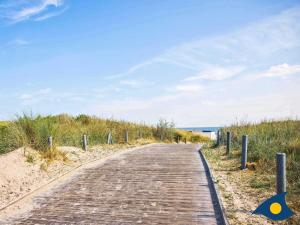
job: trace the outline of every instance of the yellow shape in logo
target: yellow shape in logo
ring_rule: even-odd
[[[270,206],[270,212],[273,214],[279,214],[282,210],[282,208],[280,204],[276,202],[274,204],[273,202]]]

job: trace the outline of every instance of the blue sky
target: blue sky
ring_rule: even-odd
[[[238,120],[257,121],[267,118],[271,119],[300,116],[300,2],[275,0],[231,1],[167,0],[163,1],[137,0],[127,1],[31,0],[0,0],[0,119],[12,119],[19,113],[31,111],[35,113],[49,114],[68,113],[76,115],[82,113],[148,123],[156,123],[160,117],[172,120],[179,126],[201,126],[226,125]]]

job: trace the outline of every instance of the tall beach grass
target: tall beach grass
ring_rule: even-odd
[[[240,157],[242,139],[242,135],[248,135],[249,140],[248,143],[248,161],[255,163],[256,170],[260,173],[274,175],[276,170],[276,153],[281,152],[286,153],[287,161],[286,163],[287,167],[287,172],[288,192],[292,194],[300,195],[300,120],[285,120],[283,121],[264,121],[258,124],[244,123],[237,124],[221,129],[221,138],[224,145],[226,141],[226,132],[229,131],[232,133],[232,153],[230,157]]]
[[[129,142],[133,143],[141,139],[146,139],[154,141],[172,142],[176,140],[179,135],[183,138],[190,138],[191,134],[188,132],[178,132],[175,128],[175,124],[161,119],[156,126],[150,126],[143,123],[133,123],[125,121],[110,119],[103,119],[93,116],[82,115],[76,116],[72,116],[65,114],[44,116],[38,115],[35,116],[27,114],[23,114],[14,121],[0,123],[0,154],[8,152],[22,146],[29,146],[41,151],[46,151],[48,147],[48,143],[47,140],[49,136],[53,137],[54,146],[73,146],[82,147],[82,135],[85,134],[88,136],[88,143],[90,146],[102,144],[106,144],[108,135],[111,132],[113,139],[113,143],[125,143],[125,135],[128,131]],[[206,140],[206,138],[198,134],[194,134],[193,142],[197,142],[201,140]]]

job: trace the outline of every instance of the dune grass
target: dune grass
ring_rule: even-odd
[[[24,134],[15,123],[1,122],[0,125],[0,154],[2,154],[13,150],[21,146],[25,143],[25,136]]]
[[[205,136],[198,132],[194,132],[182,130],[179,130],[179,129],[175,131],[175,137],[177,142],[179,137],[179,141],[183,142],[187,141],[188,142],[194,143],[203,142],[208,142],[211,140],[206,136]]]
[[[179,136],[188,138],[192,135],[187,132],[180,132],[180,135],[175,128],[175,124],[161,119],[156,126],[151,126],[141,123],[133,123],[125,121],[120,121],[112,119],[103,119],[92,116],[82,115],[76,116],[72,116],[65,114],[44,116],[23,114],[14,121],[0,123],[0,154],[8,152],[22,146],[29,146],[37,150],[44,151],[48,151],[48,137],[53,136],[54,149],[57,146],[73,146],[82,147],[82,135],[85,134],[88,136],[88,145],[91,146],[103,144],[107,143],[108,134],[112,133],[113,143],[120,144],[125,143],[125,135],[127,130],[129,137],[129,143],[134,143],[141,139],[153,140],[153,142],[171,142],[176,141],[176,137]],[[197,142],[203,138],[198,134],[194,134],[193,142]],[[50,158],[55,156],[56,152],[47,152]]]
[[[221,129],[221,140],[224,145],[226,142],[226,132],[229,131],[232,133],[232,150],[229,157],[233,158],[240,159],[241,153],[242,135],[248,135],[248,161],[253,164],[258,176],[250,184],[251,186],[261,188],[271,188],[275,189],[276,159],[276,153],[281,152],[286,153],[287,177],[287,189],[290,199],[296,199],[299,201],[300,192],[300,120],[285,120],[283,121],[264,121],[258,124],[244,123],[237,124]],[[300,208],[300,201],[296,206]]]

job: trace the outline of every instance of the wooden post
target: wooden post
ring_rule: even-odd
[[[286,154],[284,153],[277,153],[276,156],[276,168],[277,172],[276,181],[277,194],[281,193],[286,192]]]
[[[112,144],[112,136],[111,131],[108,135],[107,142],[107,144]]]
[[[160,140],[163,141],[163,134],[161,132],[160,136]]]
[[[83,150],[87,151],[87,144],[88,146],[87,139],[87,135],[83,135],[82,144],[83,142]]]
[[[49,136],[48,139],[48,145],[50,150],[52,150],[53,146],[53,140],[52,136]]]
[[[243,135],[242,138],[242,152],[241,165],[241,169],[243,169],[241,170],[246,169],[247,157],[247,151],[248,139],[248,135]]]
[[[125,143],[128,143],[129,142],[129,138],[128,131],[126,129],[125,136]]]
[[[187,139],[186,136],[184,140],[185,144],[187,143]]]
[[[226,145],[227,143],[226,148],[226,154],[229,155],[230,151],[231,137],[231,132],[228,131],[227,134],[227,141]]]
[[[218,130],[217,133],[217,146],[221,145],[220,144],[220,130]]]
[[[180,141],[180,137],[178,136],[177,136],[177,143],[178,145]]]

